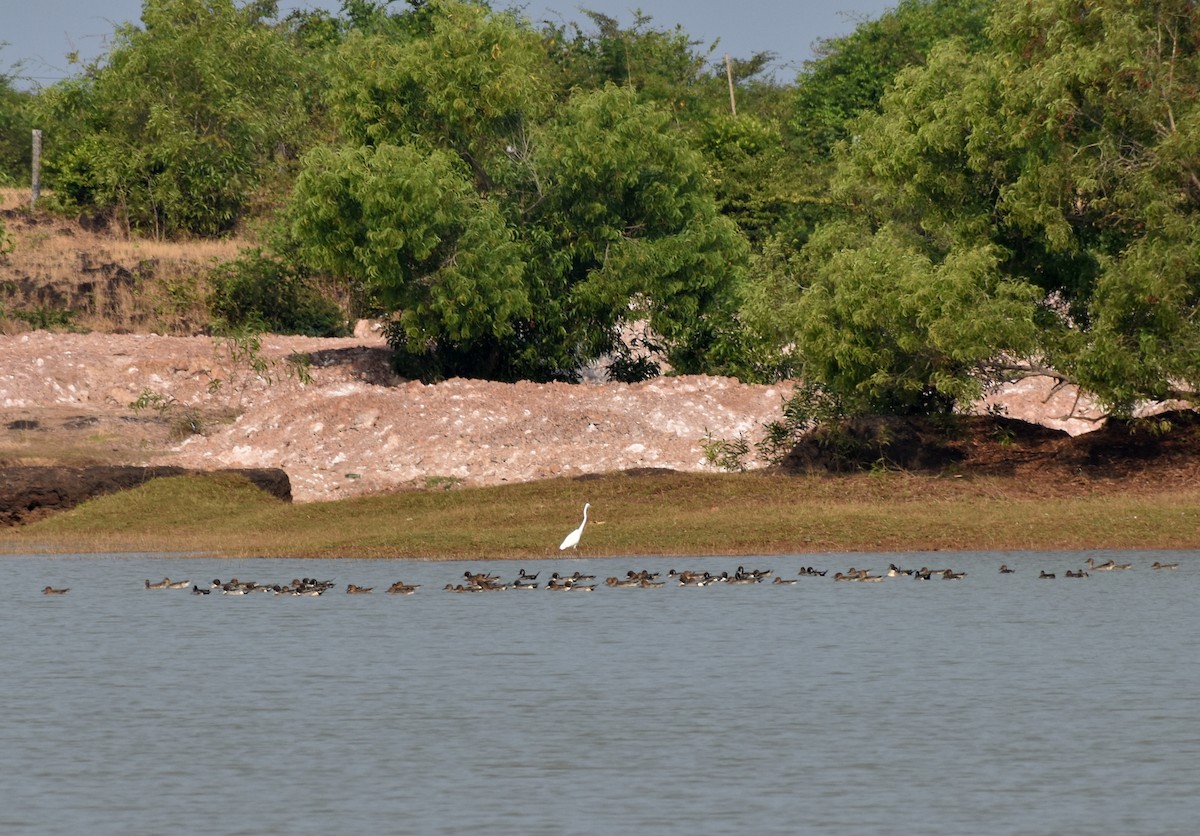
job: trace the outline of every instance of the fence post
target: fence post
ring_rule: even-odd
[[[41,185],[40,178],[40,162],[42,146],[42,130],[33,128],[32,135],[31,187],[31,199],[30,206],[31,210],[36,208],[36,204],[40,196]]]
[[[733,79],[731,60],[727,52],[724,57],[730,99],[731,111],[731,115],[735,118],[737,114],[736,107],[735,89]]]

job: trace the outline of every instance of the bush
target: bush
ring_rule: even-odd
[[[209,304],[210,315],[233,326],[252,326],[274,333],[321,337],[345,336],[350,333],[347,318],[337,304],[321,295],[312,285],[308,276],[302,269],[254,249],[216,268],[211,276],[213,289]]]

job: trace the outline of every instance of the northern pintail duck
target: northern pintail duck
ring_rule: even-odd
[[[615,588],[633,588],[641,585],[641,579],[633,578],[620,579],[614,576],[605,578],[604,585]]]
[[[518,578],[511,584],[511,588],[516,589],[537,589],[540,584],[536,581],[530,580],[528,576],[525,578]]]
[[[1179,564],[1177,563],[1161,563],[1156,561],[1152,564],[1151,568],[1155,570],[1174,570],[1178,568]]]
[[[167,587],[169,589],[186,589],[190,587],[192,583],[188,580],[184,580],[180,581],[169,581]]]
[[[523,567],[519,572],[518,579],[523,582],[535,581],[541,573],[528,574]]]
[[[70,588],[55,588],[48,585],[43,588],[42,593],[45,595],[64,595],[70,591]]]
[[[211,594],[211,589],[202,589],[197,585],[193,585],[192,592],[197,595],[206,595]]]
[[[777,575],[772,582],[773,585],[789,585],[798,583],[798,579],[785,579]]]
[[[365,594],[373,591],[373,587],[366,588],[358,586],[352,583],[347,585],[346,592],[349,594]]]
[[[170,583],[169,578],[165,577],[162,581],[153,583],[147,579],[144,582],[144,588],[148,590],[154,590],[167,589]]]
[[[552,574],[551,579],[560,582],[576,583],[580,581],[596,579],[594,575],[588,575],[577,571],[568,576],[562,576],[557,572]]]
[[[665,586],[665,582],[661,581],[654,581],[647,578],[641,578],[639,582],[640,588],[661,588]]]
[[[1064,573],[1066,578],[1079,578],[1090,577],[1087,571],[1081,570],[1076,571],[1068,570]]]
[[[909,570],[902,569],[893,563],[889,563],[889,568],[887,572],[887,577],[911,576],[913,574],[913,570],[909,569]]]
[[[871,575],[869,569],[859,569],[851,566],[843,576],[844,579],[863,582],[877,582],[882,580],[884,576],[877,576]]]
[[[587,585],[579,583],[573,578],[558,578],[552,577],[548,580],[545,589],[555,591],[588,590],[594,588],[594,585]]]
[[[1002,574],[1007,574],[1012,573],[1015,571],[1009,567],[1005,564],[1001,564],[999,571]]]
[[[1097,565],[1092,557],[1087,558],[1088,569],[1092,571],[1111,571],[1117,568],[1115,562],[1111,559],[1105,563]]]
[[[1055,579],[1056,575],[1053,573],[1048,573],[1042,569],[1039,575],[1039,579]]]
[[[943,579],[954,580],[962,579],[966,576],[966,571],[960,572],[955,572],[950,569],[945,569],[942,574]]]

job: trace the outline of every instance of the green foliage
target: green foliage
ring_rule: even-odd
[[[746,258],[746,243],[733,223],[719,214],[705,181],[703,159],[666,126],[668,116],[656,107],[639,103],[633,92],[612,87],[573,96],[556,120],[538,134],[539,201],[528,216],[532,271],[536,271],[536,303],[542,332],[552,339],[540,349],[545,353],[574,347],[581,365],[611,350],[614,337],[622,322],[645,321],[664,346],[671,364],[687,356],[699,329],[733,290]],[[570,356],[562,355],[562,365],[572,365]]]
[[[530,31],[516,25],[510,15],[490,13],[485,3],[433,0],[422,13],[402,20],[407,23],[369,33],[353,32],[334,56],[328,98],[334,120],[351,145],[417,144],[450,152],[462,158],[481,192],[491,189],[494,167],[507,161],[506,147],[524,145],[521,133],[527,120],[537,120],[549,106],[546,58],[539,39]]]
[[[847,36],[821,41],[816,48],[816,58],[807,63],[787,92],[789,106],[780,117],[782,136],[777,159],[769,176],[753,182],[749,198],[765,203],[756,213],[762,217],[760,238],[772,233],[798,245],[804,243],[818,225],[846,215],[846,204],[829,193],[834,150],[839,142],[868,138],[853,122],[862,112],[876,112],[897,74],[905,68],[923,66],[934,46],[950,38],[957,38],[969,53],[983,48],[986,22],[996,0],[902,0],[877,19],[863,21]]]
[[[70,309],[39,306],[31,310],[21,310],[9,311],[8,315],[12,318],[23,321],[36,330],[57,331],[78,331],[77,327],[73,321],[76,312]]]
[[[408,25],[350,36],[337,55],[330,107],[347,142],[318,148],[306,156],[290,207],[292,239],[309,262],[366,289],[373,301],[396,318],[389,332],[401,372],[430,379],[452,374],[511,379],[575,379],[585,365],[619,348],[624,325],[644,320],[671,360],[705,355],[694,339],[728,296],[745,261],[746,244],[733,223],[720,215],[709,191],[704,161],[670,125],[671,116],[627,89],[576,90],[555,106],[550,64],[539,38],[509,14],[492,14],[481,4],[438,0]]]
[[[308,276],[294,265],[255,249],[241,254],[236,260],[220,265],[211,273],[212,292],[209,301],[209,310],[214,317],[234,326],[255,326],[274,333],[324,337],[345,336],[348,332],[347,318],[337,305],[320,294],[311,284]]]
[[[1200,23],[1183,0],[1136,4],[1110,0],[1093,4],[1088,15],[1075,15],[1053,1],[999,3],[987,50],[972,53],[960,42],[948,41],[931,51],[926,65],[901,71],[877,114],[866,114],[852,126],[857,140],[845,149],[835,181],[835,195],[854,211],[853,219],[826,225],[771,286],[787,296],[771,313],[760,299],[753,311],[772,327],[793,335],[803,375],[860,408],[897,412],[935,410],[973,397],[984,383],[1004,378],[1016,366],[1049,366],[1096,395],[1116,413],[1128,412],[1139,399],[1193,394],[1200,379],[1200,215],[1195,162],[1200,156],[1193,124],[1200,126]]]
[[[972,51],[985,46],[985,26],[996,0],[903,0],[877,19],[861,22],[849,36],[822,40],[815,47],[816,58],[805,65],[793,90],[793,106],[790,123],[794,151],[811,161],[826,159],[837,142],[849,138],[849,123],[865,110],[875,110],[897,73],[906,67],[923,65],[930,48],[949,37],[961,38]]]
[[[182,404],[171,394],[164,395],[149,388],[145,388],[129,406],[135,413],[150,409],[157,413],[160,419],[169,424],[169,437],[174,441],[179,441],[194,435],[203,434],[205,428],[202,413],[195,407]]]
[[[29,182],[31,157],[31,124],[29,112],[32,100],[31,94],[14,89],[9,75],[0,72],[0,186],[9,186]],[[0,221],[0,245],[3,241],[3,227]],[[0,51],[7,45],[0,42]]]
[[[744,433],[740,434],[733,440],[714,438],[706,427],[705,437],[699,441],[705,461],[709,465],[728,472],[744,472],[747,468],[746,460],[750,452],[751,446]]]
[[[783,399],[781,419],[763,424],[764,435],[754,446],[761,459],[772,464],[778,463],[789,453],[804,434],[818,427],[833,431],[847,416],[845,405],[818,383],[804,382],[794,386],[792,394]]]
[[[238,9],[232,0],[147,0],[143,7],[142,27],[120,26],[106,60],[83,76],[52,87],[39,97],[38,110],[47,127],[46,178],[65,205],[95,207],[113,212],[131,228],[163,237],[184,233],[215,235],[229,232],[242,217],[254,192],[264,181],[272,155],[287,150],[306,122],[305,94],[309,83],[302,57],[281,31],[268,24],[274,3],[252,3]]]
[[[593,23],[594,31],[587,31],[576,22],[561,26],[547,24],[542,33],[548,54],[558,69],[558,86],[564,97],[573,89],[594,90],[611,84],[636,90],[644,101],[655,101],[682,120],[697,118],[705,112],[702,106],[704,68],[713,50],[697,51],[698,44],[678,25],[669,31],[652,25],[652,17],[635,10],[633,26],[623,29],[616,18],[583,8],[582,13]]]
[[[634,383],[656,378],[661,372],[661,368],[654,358],[654,354],[662,352],[662,348],[652,337],[642,334],[620,342],[613,350],[607,372],[609,380],[627,383]]]
[[[272,383],[271,371],[273,364],[269,359],[262,356],[261,330],[253,323],[242,325],[221,322],[217,322],[214,328],[214,352],[219,356],[223,354],[231,366],[231,375],[238,376],[245,374],[263,381],[268,384]]]
[[[311,263],[341,276],[350,276],[365,284],[388,310],[399,311],[404,347],[411,353],[421,353],[431,341],[445,340],[457,345],[483,338],[501,338],[514,331],[514,320],[531,311],[523,282],[521,252],[496,205],[477,194],[458,159],[438,149],[424,153],[414,146],[383,145],[316,149],[307,157],[295,191],[293,234]]]

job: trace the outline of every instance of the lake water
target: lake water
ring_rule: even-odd
[[[221,560],[159,556],[1,556],[0,832],[7,834],[591,833],[1194,834],[1200,817],[1200,552],[1048,554],[1006,552],[679,559],[641,558],[512,563],[379,561]],[[519,569],[623,575],[627,569],[731,571],[739,564],[794,578],[802,565],[831,570],[828,577],[771,585],[454,595],[441,590],[469,568],[514,576]],[[320,598],[146,591],[142,582],[166,576],[209,584],[214,577],[284,583],[295,577],[334,578],[338,586]],[[856,566],[885,571],[889,562],[968,571],[963,581],[894,579],[872,584],[832,582],[833,572]],[[1088,556],[1134,563],[1135,569],[1065,580]],[[380,594],[398,578],[424,586],[412,597]],[[345,595],[347,582],[377,588],[372,595]],[[46,584],[72,587],[66,596],[42,596]],[[1182,563],[1177,571],[1150,571],[1154,560]]]

